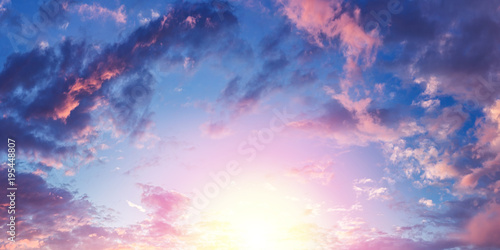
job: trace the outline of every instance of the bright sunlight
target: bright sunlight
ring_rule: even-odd
[[[261,250],[272,249],[301,249],[312,246],[311,238],[311,232],[307,226],[307,219],[303,209],[297,206],[297,200],[290,199],[290,194],[284,195],[275,190],[266,192],[255,192],[255,187],[249,187],[237,190],[230,192],[217,203],[210,211],[211,223],[205,223],[203,234],[205,249],[238,249],[253,250],[257,249]]]

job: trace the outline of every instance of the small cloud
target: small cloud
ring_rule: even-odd
[[[389,177],[383,177],[382,180],[386,181],[388,184],[393,185],[397,182],[393,179]]]
[[[223,138],[232,134],[231,130],[222,122],[206,122],[201,125],[200,128],[203,134],[209,137],[214,139],[218,139]]]
[[[185,57],[187,58],[184,58],[184,63],[183,65],[185,70],[189,70],[194,68],[195,64],[195,60],[189,57]]]
[[[372,179],[364,178],[365,179],[358,180],[354,180],[354,183],[353,188],[358,195],[362,194],[366,194],[368,196],[368,200],[376,199],[387,200],[391,198],[388,192],[388,189],[384,187],[378,187],[372,186],[374,182]]]
[[[414,80],[415,83],[425,85],[425,90],[423,94],[426,95],[430,96],[434,96],[437,94],[440,83],[436,77],[434,76],[429,77],[431,78],[426,79],[422,78],[418,78]]]
[[[46,41],[41,41],[39,44],[40,49],[44,50],[45,49],[49,47],[49,43]]]
[[[192,16],[188,16],[185,20],[184,23],[191,28],[191,29],[195,27],[197,22],[197,18]]]
[[[383,94],[385,86],[385,84],[383,83],[376,83],[374,89],[375,93],[382,94]]]
[[[33,171],[32,174],[37,175],[43,177],[47,177],[48,175],[46,172],[40,169],[36,169],[36,171]]]
[[[157,12],[155,12],[152,8],[151,11],[151,15],[152,19],[155,19],[159,17],[161,15]]]
[[[125,13],[125,9],[124,5],[121,5],[117,10],[113,11],[101,6],[95,3],[91,5],[85,4],[80,5],[77,10],[79,14],[83,16],[85,20],[86,19],[90,19],[89,20],[93,19],[102,18],[110,18],[114,19],[117,23],[126,23],[126,21],[127,17]]]
[[[127,203],[130,207],[135,208],[142,212],[146,212],[146,210],[141,206],[131,202],[128,200],[126,200]]]
[[[413,102],[412,105],[414,105],[419,106],[423,108],[427,111],[431,111],[434,110],[440,106],[440,100],[438,99],[426,99],[428,100],[424,100],[417,102]]]
[[[65,171],[65,175],[68,176],[74,176],[76,174],[75,171],[70,169],[70,170]]]
[[[361,204],[357,203],[355,204],[354,204],[349,208],[340,207],[330,208],[327,209],[327,212],[345,212],[358,211],[362,211],[363,209]]]
[[[289,171],[287,175],[298,178],[302,182],[315,180],[320,181],[323,185],[327,185],[331,181],[335,174],[330,170],[332,165],[332,161],[327,161],[325,162],[311,163],[303,166],[299,168],[295,168]]]
[[[150,18],[146,17],[143,16],[142,13],[139,13],[138,16],[139,21],[141,25],[144,25],[150,22],[151,20]]]
[[[430,95],[432,96],[436,94],[438,90],[439,82],[436,77],[431,77],[427,83],[426,87],[425,94]]]
[[[419,200],[419,204],[422,204],[428,207],[431,207],[435,206],[435,205],[432,200],[428,199],[422,198]]]
[[[141,11],[138,15],[139,22],[142,24],[140,25],[142,25],[146,24],[154,20],[159,18],[160,16],[160,14],[152,9],[151,10],[151,17],[144,16]]]
[[[356,180],[355,183],[360,184],[364,184],[371,183],[375,182],[371,179],[369,178],[364,178],[362,179]]]
[[[6,10],[5,5],[10,3],[12,1],[10,0],[0,0],[0,12],[2,12]]]
[[[69,22],[66,22],[58,27],[61,29],[66,30],[68,28],[69,24]]]

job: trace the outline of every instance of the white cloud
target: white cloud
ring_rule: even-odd
[[[0,0],[0,12],[2,12],[6,10],[5,5],[10,3],[12,1],[8,0]]]
[[[49,47],[49,43],[46,41],[41,41],[39,44],[40,49],[44,50],[45,49]]]
[[[363,186],[359,186],[359,184],[365,185],[363,184],[373,183],[373,180],[369,179],[363,179],[361,180],[356,180],[354,181],[355,185],[354,184],[353,188],[358,195],[363,194],[369,195],[368,196],[368,200],[377,199],[387,200],[390,199],[390,196],[387,188],[383,187]]]
[[[161,15],[157,12],[155,12],[152,8],[151,11],[151,15],[152,19],[155,19],[159,17]]]
[[[413,102],[412,105],[420,106],[421,107],[425,109],[427,110],[425,111],[430,111],[434,110],[440,106],[440,100],[438,99],[426,99],[428,100],[424,100],[417,102]]]
[[[370,183],[375,182],[371,179],[369,178],[362,178],[364,179],[356,180],[355,183],[362,184]]]
[[[362,211],[363,209],[361,204],[357,203],[355,204],[354,204],[349,208],[340,207],[330,208],[327,209],[327,212],[343,212],[358,211]]]
[[[69,22],[66,22],[58,27],[61,29],[66,30],[68,28],[69,24]]]
[[[125,7],[124,5],[120,6],[117,10],[113,11],[94,3],[93,5],[83,4],[77,7],[77,12],[81,15],[86,19],[108,18],[112,18],[113,19],[118,23],[126,23],[127,16],[126,15],[125,11]]]
[[[432,200],[428,199],[422,198],[419,200],[419,204],[422,204],[428,207],[431,207],[435,206],[435,205]]]
[[[152,9],[151,10],[151,16],[150,18],[145,16],[144,17],[141,11],[138,15],[138,18],[141,25],[143,25],[149,23],[151,21],[156,19],[160,17],[160,14]]]
[[[126,200],[127,203],[130,207],[135,208],[141,211],[141,212],[145,212],[146,210],[141,206],[131,202],[128,200]]]
[[[420,84],[425,84],[425,90],[423,94],[426,95],[430,96],[434,96],[437,94],[440,83],[436,77],[434,76],[429,77],[431,78],[426,79],[422,78],[418,78],[414,80],[415,83]]]

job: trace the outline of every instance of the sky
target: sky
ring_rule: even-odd
[[[1,229],[9,231],[8,139],[15,140],[16,242],[9,241],[7,232],[0,240],[0,249],[395,249],[500,249],[500,1],[377,0],[163,1],[116,0],[112,1],[62,0],[21,1],[0,0],[0,183]]]

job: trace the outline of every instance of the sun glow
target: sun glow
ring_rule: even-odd
[[[253,250],[257,249],[261,250],[272,249],[304,249],[303,246],[309,246],[311,238],[307,229],[307,219],[303,209],[298,205],[296,201],[288,199],[286,195],[279,194],[275,191],[260,192],[256,192],[255,188],[249,188],[249,191],[240,190],[232,192],[225,197],[211,208],[209,223],[206,223],[202,233],[204,249],[236,249]]]
[[[242,247],[249,249],[270,249],[274,247],[277,233],[279,233],[278,228],[274,225],[268,222],[260,220],[254,221],[248,221],[239,225],[240,227],[236,229],[239,234]]]

